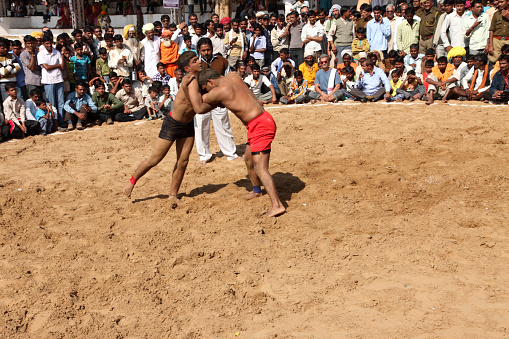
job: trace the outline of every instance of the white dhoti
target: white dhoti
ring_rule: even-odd
[[[209,147],[210,131],[210,121],[212,120],[218,144],[222,152],[225,156],[227,160],[233,160],[238,157],[231,127],[229,122],[228,111],[226,108],[220,108],[218,107],[205,114],[196,114],[194,120],[195,136],[196,148],[200,158],[200,161],[208,161],[213,157]]]

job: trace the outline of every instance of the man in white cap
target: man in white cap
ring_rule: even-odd
[[[160,38],[154,35],[154,26],[151,22],[143,26],[142,31],[146,37],[141,41],[142,47],[141,55],[141,59],[144,60],[144,69],[147,76],[151,78],[157,74],[158,74],[157,65],[160,60]]]
[[[347,49],[351,49],[352,42],[354,38],[354,24],[350,18],[350,9],[346,7],[340,8],[340,5],[333,5],[331,9],[331,13],[333,17],[330,22],[331,24],[330,30],[328,32],[327,38],[329,42],[329,48],[330,52],[335,54],[338,59],[340,59],[339,62],[342,62],[341,55],[342,50]]]

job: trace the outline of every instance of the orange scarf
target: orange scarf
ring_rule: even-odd
[[[478,89],[481,89],[485,87],[485,86],[488,74],[488,65],[485,65],[485,67],[482,82]],[[474,89],[478,73],[478,69],[475,69],[474,74],[469,89],[471,93]]]

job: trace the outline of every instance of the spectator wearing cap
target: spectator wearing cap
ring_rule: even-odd
[[[318,100],[326,102],[332,102],[342,100],[344,99],[344,92],[341,88],[342,83],[338,71],[334,68],[330,68],[330,60],[327,54],[320,55],[320,70],[316,74],[314,91],[310,91],[309,96],[313,104]]]
[[[360,65],[362,65],[363,61],[364,61],[368,58],[368,54],[365,52],[360,52],[358,56],[358,60],[357,64],[359,65],[356,69],[356,78],[358,78],[361,73],[363,69]]]
[[[350,17],[350,9],[347,7],[341,7],[338,5],[333,5],[329,13],[333,17],[330,22],[330,28],[328,32],[327,38],[329,42],[329,50],[336,55],[340,62],[342,62],[341,53],[344,49],[351,49],[352,44],[354,37],[354,24]]]
[[[179,55],[179,49],[178,45],[171,40],[172,32],[168,30],[162,33],[161,38],[161,42],[160,49],[161,57],[160,62],[164,64],[165,66],[166,73],[172,77],[174,76],[174,72],[177,68],[177,63]]]
[[[315,58],[314,53],[310,52],[306,52],[304,56],[304,61],[301,65],[300,63],[298,70],[302,72],[304,80],[306,80],[306,82],[308,86],[311,90],[314,90],[314,84],[317,71],[318,72],[319,68],[318,64],[315,62]]]
[[[389,19],[382,17],[382,10],[380,6],[375,6],[373,9],[373,19],[368,22],[366,28],[366,36],[370,47],[370,51],[377,50],[383,53],[385,58],[387,56],[388,40],[391,34],[391,29]]]
[[[142,46],[138,38],[138,34],[135,25],[128,25],[124,27],[124,44],[129,48],[131,52],[133,57],[133,61],[136,68],[141,65],[140,55],[141,57],[141,50]]]
[[[294,11],[290,15],[290,20],[291,24],[289,28],[290,35],[290,39],[289,48],[291,58],[299,65],[303,62],[304,56],[303,58],[303,53],[302,44],[303,44],[301,32],[302,32],[304,25],[299,19],[298,13]]]
[[[342,54],[343,63],[338,64],[337,67],[338,70],[341,76],[342,74],[342,70],[347,67],[351,67],[355,70],[356,70],[358,66],[357,64],[353,62],[353,54],[351,50],[344,50],[343,49]]]
[[[354,88],[349,92],[352,96],[358,99],[362,102],[372,101],[376,101],[385,96],[386,101],[391,98],[391,87],[390,82],[384,72],[379,68],[374,66],[373,60],[369,59],[364,60],[362,64],[362,71],[357,80]]]
[[[160,38],[154,35],[154,25],[150,23],[144,25],[142,31],[145,36],[145,38],[141,41],[142,47],[141,57],[144,62],[144,68],[147,76],[152,77],[158,73],[157,69],[157,65],[160,60]]]
[[[229,32],[231,30],[232,24],[232,19],[229,17],[225,17],[220,20],[220,23],[223,25],[224,29],[225,32]]]
[[[308,16],[309,22],[303,26],[301,35],[302,43],[304,47],[304,53],[309,52],[313,52],[317,60],[322,53],[321,48],[321,44],[324,38],[325,33],[324,28],[320,23],[316,21],[316,14],[314,11],[310,11]]]

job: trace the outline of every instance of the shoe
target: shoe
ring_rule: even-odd
[[[367,102],[367,98],[362,98],[360,99],[361,103],[366,103]]]
[[[58,127],[57,131],[59,132],[63,132],[67,131],[67,128],[62,127]]]
[[[149,116],[147,120],[150,121],[154,119],[151,115],[150,118]]]
[[[74,127],[72,123],[71,122],[68,126],[67,131],[71,131],[74,130]]]
[[[95,124],[99,126],[101,126],[103,122],[102,121],[98,119],[98,120],[95,121]]]
[[[108,118],[107,122],[105,123],[108,125],[112,125],[113,123],[113,122],[112,118]]]
[[[76,125],[77,130],[83,130],[83,128],[82,123],[79,123],[79,121]]]

